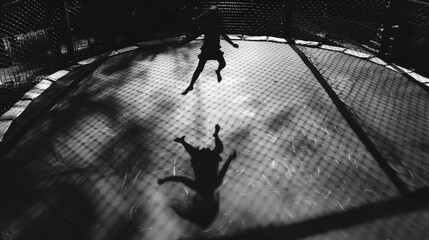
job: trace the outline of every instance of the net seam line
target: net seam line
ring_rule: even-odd
[[[409,191],[405,185],[402,181],[397,175],[394,170],[388,163],[386,160],[376,148],[373,142],[369,138],[365,132],[359,124],[355,120],[349,112],[345,104],[330,86],[324,77],[310,61],[306,55],[293,44],[288,44],[296,53],[301,59],[304,63],[309,69],[331,99],[338,110],[351,128],[371,154],[388,177],[402,195],[408,195]]]
[[[414,83],[420,87],[425,91],[428,93],[429,93],[429,89],[428,85],[417,80],[406,72],[400,68],[395,64],[389,64],[389,66],[391,66],[393,68],[408,80]]]

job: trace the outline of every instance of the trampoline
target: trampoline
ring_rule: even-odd
[[[101,58],[85,67],[85,76],[77,81],[72,75],[59,79],[75,83],[67,92],[16,140],[12,148],[4,152],[0,165],[2,181],[1,190],[2,239],[316,239],[428,239],[429,217],[427,213],[428,157],[429,98],[427,88],[406,77],[401,69],[366,54],[324,45],[276,43],[261,38],[256,41],[236,41],[241,47],[237,50],[222,41],[227,66],[222,72],[223,80],[218,84],[215,72],[218,62],[209,61],[192,91],[185,96],[179,94],[187,87],[197,63],[202,42],[197,40],[186,45],[166,44],[144,46],[115,56]],[[189,143],[197,147],[214,147],[213,131],[217,123],[221,128],[219,135],[224,144],[223,163],[235,149],[238,156],[231,163],[214,202],[220,206],[208,227],[200,228],[197,224],[178,215],[177,208],[190,212],[194,210],[203,211],[196,192],[180,183],[157,184],[157,179],[174,175],[194,177],[189,155],[173,138],[184,136]],[[44,103],[35,101],[28,110]]]

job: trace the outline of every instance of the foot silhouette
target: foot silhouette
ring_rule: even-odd
[[[222,81],[222,77],[219,70],[215,70],[215,71],[217,75],[217,79],[219,83]]]
[[[174,141],[175,142],[179,143],[184,142],[185,136],[183,136],[179,138],[175,138]]]
[[[188,87],[185,91],[180,94],[185,95],[188,93],[188,92],[193,90],[193,87]]]
[[[164,179],[163,179],[158,179],[157,183],[159,184],[157,185],[161,185],[166,182],[165,181]]]
[[[216,123],[215,129],[215,133],[213,135],[214,137],[217,136],[220,130],[220,126],[217,124]]]
[[[235,150],[234,150],[233,154],[229,156],[229,158],[234,159],[237,157],[237,154]]]

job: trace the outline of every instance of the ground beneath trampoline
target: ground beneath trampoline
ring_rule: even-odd
[[[139,50],[109,58],[54,107],[20,142],[3,160],[3,175],[6,180],[3,191],[8,193],[0,204],[5,217],[2,223],[4,236],[34,239],[41,237],[45,239],[144,239],[217,238],[252,229],[273,226],[286,226],[388,200],[398,196],[398,192],[343,118],[331,100],[299,57],[288,45],[264,42],[239,42],[240,48],[236,50],[222,41],[227,66],[222,73],[224,80],[218,84],[215,72],[218,62],[209,61],[193,90],[185,96],[179,94],[187,87],[198,61],[200,40],[183,46],[158,46]],[[156,179],[172,175],[194,177],[187,152],[172,139],[183,135],[190,144],[199,147],[214,147],[213,133],[216,123],[221,127],[219,135],[225,147],[222,164],[233,151],[237,151],[238,157],[232,161],[214,204],[220,204],[217,216],[209,227],[201,230],[195,222],[186,220],[178,215],[177,208],[190,212],[193,206],[202,209],[196,193],[181,183],[169,183],[159,186]],[[317,239],[391,239],[399,231],[406,231],[416,221],[427,223],[429,218],[423,211],[384,219],[378,219],[346,229],[336,229],[320,234],[308,228],[308,234],[301,235]],[[424,231],[415,233],[418,238]]]

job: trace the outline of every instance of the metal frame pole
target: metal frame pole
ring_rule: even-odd
[[[288,0],[286,4],[285,5],[285,20],[283,30],[283,34],[285,39],[288,40],[292,40],[293,38],[293,32],[292,34],[293,28],[292,30],[293,15],[295,11],[297,4],[297,0]]]
[[[64,14],[64,18],[66,26],[66,40],[66,44],[68,59],[69,63],[73,63],[75,61],[74,56],[74,50],[72,36],[72,31],[70,21],[69,13],[69,9],[68,5],[67,0],[62,0],[63,2]]]
[[[399,24],[402,13],[403,6],[404,4],[404,0],[389,0],[386,7],[385,12],[385,19],[380,43],[380,47],[379,52],[381,56],[388,58],[392,57],[393,51],[393,44],[395,40],[393,34],[395,26]]]

